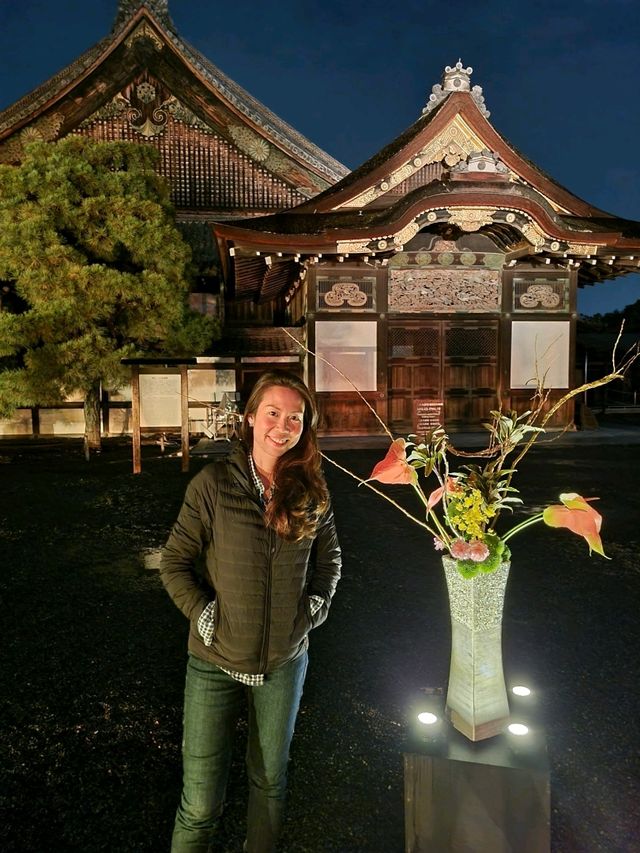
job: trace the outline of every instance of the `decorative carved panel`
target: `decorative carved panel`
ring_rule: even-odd
[[[473,152],[480,152],[486,147],[481,139],[460,116],[456,116],[443,130],[443,131],[425,146],[419,154],[423,162],[444,162],[450,167],[464,159]]]
[[[599,247],[595,244],[585,244],[570,242],[567,245],[567,252],[572,254],[583,255],[595,255],[597,252]]]
[[[316,280],[316,311],[338,311],[350,313],[376,310],[375,288],[376,280],[374,276],[357,277],[343,276],[318,276]]]
[[[538,276],[532,275],[515,277],[513,283],[513,298],[512,311],[517,312],[569,312],[570,285],[568,276]]]
[[[154,46],[155,50],[160,51],[162,50],[164,46],[162,41],[158,36],[154,29],[144,20],[127,39],[125,42],[126,48],[131,48],[136,41],[140,39],[148,39]]]
[[[473,152],[481,152],[485,147],[481,139],[460,116],[456,116],[437,137],[432,140],[419,152],[383,179],[360,194],[338,206],[363,208],[373,201],[407,180],[426,165],[434,163],[442,163],[450,167],[465,159]]]
[[[535,251],[540,251],[544,246],[547,239],[547,235],[542,230],[536,223],[531,222],[524,225],[521,230],[523,235],[534,247]]]
[[[425,267],[437,264],[442,266],[485,267],[492,269],[501,269],[504,264],[504,255],[500,253],[491,253],[479,251],[459,250],[454,241],[438,240],[430,250],[421,250],[409,252],[399,252],[390,258],[388,264],[389,269],[400,267]]]
[[[496,212],[496,208],[455,208],[449,209],[450,216],[449,223],[456,225],[466,232],[478,231],[484,225],[492,223],[492,217]]]
[[[188,125],[207,131],[212,130],[159,82],[145,72],[115,96],[112,100],[80,124],[81,129],[91,127],[96,121],[109,120],[115,117],[121,117],[127,121],[133,130],[148,138],[162,134],[167,126],[169,116]]]
[[[463,312],[474,313],[499,311],[501,303],[501,273],[496,270],[480,269],[468,270],[427,268],[389,270],[389,286],[388,303],[389,311],[406,313],[423,312]]]
[[[337,252],[347,254],[352,252],[355,253],[365,252],[369,251],[371,241],[367,239],[362,240],[348,241],[336,241]]]
[[[63,123],[63,116],[59,113],[50,113],[22,129],[19,134],[14,135],[0,146],[0,163],[12,164],[19,162],[24,153],[24,146],[32,142],[41,141],[55,141],[58,137],[59,131]]]

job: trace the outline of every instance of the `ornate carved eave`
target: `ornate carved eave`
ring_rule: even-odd
[[[118,9],[112,30],[114,32],[120,29],[120,27],[130,19],[143,7],[156,18],[156,20],[169,30],[175,32],[176,30],[168,10],[168,0],[138,0],[119,0]]]
[[[480,234],[489,237],[505,256],[505,263],[511,266],[524,261],[566,269],[577,269],[579,281],[589,282],[637,271],[640,264],[640,223],[625,223],[621,220],[609,219],[590,223],[561,217],[535,192],[509,184],[506,192],[496,187],[474,187],[473,193],[463,186],[461,193],[453,193],[441,185],[440,191],[417,192],[390,209],[360,215],[347,211],[302,217],[293,213],[260,219],[252,226],[247,220],[239,226],[214,226],[219,238],[236,247],[235,251],[250,254],[276,252],[296,255],[311,263],[330,257],[338,260],[358,258],[366,263],[382,263],[406,249],[416,235],[428,233],[446,235]],[[301,219],[314,227],[304,234]]]
[[[391,170],[384,178],[356,196],[338,205],[335,209],[350,208],[364,208],[373,201],[384,195],[396,186],[413,175],[426,165],[434,163],[442,163],[448,167],[452,167],[468,158],[471,154],[483,151],[485,146],[481,138],[475,133],[462,116],[456,115],[441,132],[426,142],[416,153],[411,155],[407,160]]]

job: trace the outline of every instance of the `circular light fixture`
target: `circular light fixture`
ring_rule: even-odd
[[[531,694],[531,690],[525,686],[521,685],[517,685],[512,688],[513,694],[524,697],[524,696],[528,696]]]
[[[438,722],[438,716],[430,712],[421,712],[418,716],[419,722],[425,725],[432,725]]]
[[[508,730],[512,735],[519,736],[524,736],[529,733],[529,729],[526,725],[519,723],[513,723],[508,726]]]

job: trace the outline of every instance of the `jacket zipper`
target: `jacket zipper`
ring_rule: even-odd
[[[275,547],[275,533],[269,528],[269,556],[267,574],[267,581],[265,594],[264,617],[264,627],[261,654],[260,657],[260,673],[266,672],[268,653],[270,626],[271,597],[272,571],[273,555]]]

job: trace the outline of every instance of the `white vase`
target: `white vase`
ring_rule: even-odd
[[[481,573],[469,580],[461,576],[453,558],[444,555],[443,562],[449,597],[452,635],[450,671],[446,707],[452,725],[470,740],[477,741],[491,737],[503,731],[509,717],[509,707],[503,671],[501,630],[504,599],[510,564],[504,563],[493,573]]]

